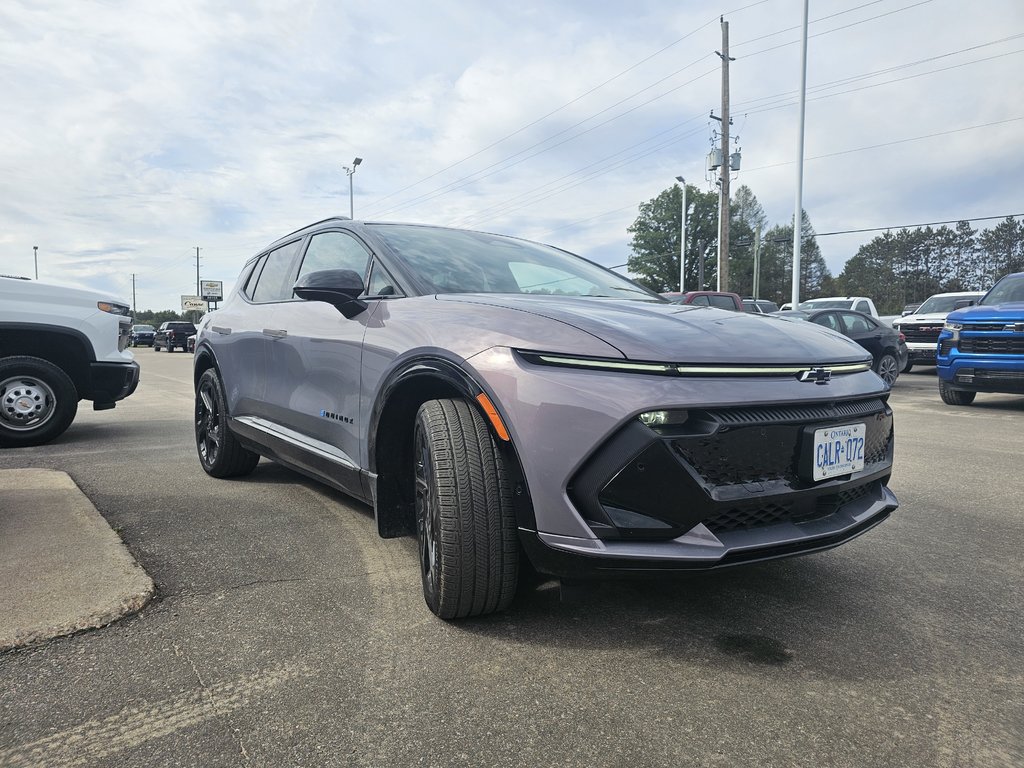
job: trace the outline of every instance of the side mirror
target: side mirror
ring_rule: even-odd
[[[293,294],[306,301],[321,301],[333,305],[348,319],[354,318],[366,309],[367,304],[358,298],[365,290],[361,277],[356,271],[345,269],[332,269],[311,272],[299,278],[293,287]]]
[[[967,307],[975,305],[977,302],[972,299],[957,300],[954,305],[954,310],[958,310]]]

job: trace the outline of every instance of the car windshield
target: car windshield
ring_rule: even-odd
[[[154,327],[150,325],[136,325],[133,330],[137,332],[150,332],[154,331]]]
[[[1024,302],[1024,273],[1003,277],[979,303],[983,305],[993,305],[1014,302]]]
[[[662,303],[662,298],[613,273],[577,256],[544,245],[507,237],[475,232],[409,225],[378,225],[367,225],[399,256],[406,267],[428,290],[438,293],[501,293],[634,299]]]
[[[971,295],[937,296],[933,296],[929,298],[916,309],[915,314],[941,313],[948,313],[954,310],[956,302],[969,299],[977,299],[981,294],[973,294]]]
[[[800,310],[809,310],[831,308],[848,309],[852,309],[853,300],[809,300],[800,304]]]

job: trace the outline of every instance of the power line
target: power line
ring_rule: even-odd
[[[963,132],[1024,120],[1024,117],[1016,117],[997,121],[914,137],[824,154],[806,158],[806,160],[816,160],[880,148]],[[745,173],[789,165],[796,161],[785,161],[778,163],[745,169]]]
[[[908,224],[896,226],[856,229],[819,233],[815,233],[814,237],[822,237],[835,235],[881,231],[886,231],[917,228],[950,224],[957,224],[962,221],[969,222],[1011,218],[1024,217],[1024,213],[1018,213],[1002,216],[991,216],[964,218],[952,220],[931,222],[918,224]]]

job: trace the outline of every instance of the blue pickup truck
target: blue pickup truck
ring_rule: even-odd
[[[948,315],[938,341],[937,371],[940,396],[948,405],[970,405],[978,392],[1024,393],[1024,272],[1004,275],[977,304],[956,310]]]

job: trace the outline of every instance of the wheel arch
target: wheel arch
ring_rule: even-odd
[[[96,359],[92,344],[86,335],[79,330],[55,326],[34,324],[2,323],[0,327],[0,357],[27,356],[43,359],[62,369],[74,384],[80,398],[88,392],[90,381],[90,364]]]
[[[375,401],[369,418],[368,441],[369,470],[375,476],[374,509],[380,537],[387,538],[416,534],[415,511],[411,472],[413,433],[417,411],[424,402],[439,399],[465,399],[484,416],[513,485],[518,525],[536,529],[528,489],[516,448],[512,441],[499,438],[476,397],[484,393],[501,413],[501,406],[489,391],[457,364],[443,358],[425,356],[411,359],[388,376]]]

